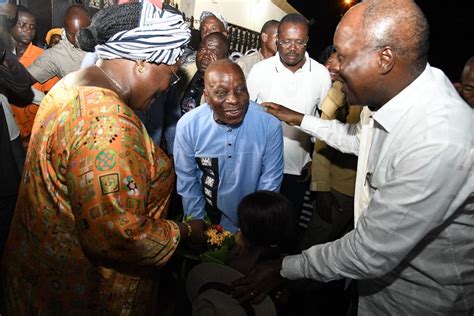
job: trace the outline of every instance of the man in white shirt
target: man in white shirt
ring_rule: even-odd
[[[277,46],[278,50],[275,56],[266,59],[254,65],[248,74],[247,83],[250,99],[258,103],[267,102],[275,102],[298,112],[310,115],[317,115],[316,109],[326,95],[331,85],[330,75],[326,67],[309,57],[306,48],[308,40],[309,24],[306,18],[299,14],[292,13],[283,17],[278,28]],[[284,140],[284,175],[280,192],[290,199],[298,212],[302,209],[304,195],[309,186],[308,176],[311,166],[311,140],[309,135],[292,126],[282,123]]]
[[[366,104],[375,113],[366,120],[367,137],[361,138],[360,129],[334,121],[325,121],[287,109],[275,104],[267,104],[267,111],[342,150],[359,154],[359,161],[365,147],[366,155],[363,174],[358,170],[357,179],[361,185],[356,190],[356,196],[366,194],[368,198],[360,200],[361,212],[355,229],[337,241],[314,246],[299,254],[260,266],[246,277],[235,282],[236,289],[233,295],[243,301],[251,299],[256,302],[284,279],[309,278],[325,282],[346,277],[358,280],[359,300],[358,315],[473,315],[474,311],[474,200],[472,110],[459,96],[443,72],[427,63],[429,29],[427,21],[419,7],[411,0],[367,0],[351,8],[342,19],[335,32],[334,41],[340,63],[338,71],[349,104]]]

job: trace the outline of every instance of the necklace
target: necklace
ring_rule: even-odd
[[[100,69],[103,74],[104,74],[108,81],[110,81],[115,87],[118,91],[117,92],[122,98],[123,89],[119,83],[114,79],[103,69],[100,66],[96,65],[97,68]]]

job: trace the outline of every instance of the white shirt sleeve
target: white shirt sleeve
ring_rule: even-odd
[[[445,143],[442,147],[437,144],[419,142],[419,146],[411,144],[398,153],[392,169],[387,171],[389,175],[384,183],[374,182],[376,189],[367,209],[362,215],[355,229],[340,239],[333,242],[317,245],[305,250],[299,255],[284,257],[281,275],[289,279],[310,278],[326,282],[344,277],[356,279],[369,279],[382,276],[391,271],[411,254],[423,251],[423,239],[428,240],[437,235],[445,223],[449,223],[455,211],[459,216],[463,211],[463,201],[460,197],[469,194],[457,194],[468,187],[470,165],[464,162],[473,160],[469,158],[469,148],[463,148],[456,144]],[[432,256],[443,256],[442,252]]]
[[[302,121],[300,128],[303,131],[325,142],[330,146],[342,152],[358,155],[359,149],[359,136],[361,128],[360,123],[354,124],[342,123],[337,120],[323,120],[314,116],[305,115]]]

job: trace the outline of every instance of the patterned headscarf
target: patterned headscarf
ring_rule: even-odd
[[[182,53],[184,47],[190,40],[191,32],[181,15],[162,10],[152,4],[147,2],[143,2],[139,25],[136,29],[119,32],[112,36],[106,43],[96,46],[95,50],[100,59],[113,59],[122,58],[134,60],[142,60],[152,63],[163,63],[169,65],[175,64]]]

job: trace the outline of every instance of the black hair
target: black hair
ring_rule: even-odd
[[[260,33],[267,33],[269,29],[280,24],[280,22],[274,19],[273,19],[266,21],[263,25],[261,29]]]
[[[17,5],[17,12],[21,12],[19,11],[29,13],[31,15],[33,15],[31,11],[26,7],[22,5]]]
[[[246,195],[238,205],[238,217],[240,230],[247,240],[254,246],[262,246],[266,247],[273,246],[278,246],[282,252],[292,252],[296,244],[296,215],[292,203],[281,193],[263,190]]]
[[[298,13],[291,13],[286,15],[281,19],[279,27],[279,34],[280,32],[280,27],[285,23],[296,24],[300,24],[305,26],[306,28],[306,30],[309,34],[310,26],[309,21],[302,15]]]
[[[331,55],[336,52],[336,48],[331,44],[332,45],[328,45],[320,54],[318,58],[318,62],[324,65]]]
[[[99,11],[95,14],[89,27],[81,29],[77,37],[81,49],[85,51],[93,52],[96,45],[103,44],[107,42],[112,36],[119,32],[133,29],[139,26],[142,3],[125,3],[123,4],[110,6]]]

